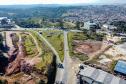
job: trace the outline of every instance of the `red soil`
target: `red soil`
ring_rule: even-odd
[[[86,42],[78,41],[74,41],[75,46],[74,49],[75,52],[78,53],[90,54],[95,52],[101,49],[102,43],[97,41],[84,41]]]

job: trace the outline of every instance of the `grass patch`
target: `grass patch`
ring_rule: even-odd
[[[110,69],[113,73],[116,63],[117,65],[117,61],[113,60],[110,66]]]
[[[62,31],[52,30],[47,30],[49,31],[46,30],[44,31],[42,31],[42,35],[49,41],[56,50],[58,53],[60,57],[61,61],[65,60],[64,59],[64,39],[63,32]]]
[[[26,51],[26,55],[29,57],[33,57],[38,54],[38,51],[35,44],[33,39],[30,35],[26,34],[23,34],[22,32],[21,36],[24,42],[24,46]]]
[[[46,54],[42,55],[42,58],[41,63],[40,61],[37,65],[36,63],[36,68],[38,69],[42,69],[48,66],[48,63],[49,65],[52,61],[52,58],[53,54],[49,52],[50,53],[44,53]]]
[[[41,60],[41,62],[40,62],[34,66],[38,69],[44,70],[42,69],[47,70],[49,63],[50,65],[53,59],[53,53],[43,40],[43,39],[40,38],[38,34],[32,31],[30,31],[37,41],[39,46],[40,47],[42,52],[40,56]]]
[[[86,55],[81,55],[83,54],[79,55],[75,55],[80,59],[78,60],[85,61],[89,59],[90,58]]]

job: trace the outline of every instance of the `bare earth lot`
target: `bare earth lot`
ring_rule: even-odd
[[[76,53],[80,53],[87,54],[88,55],[93,53],[96,52],[101,49],[102,43],[103,42],[97,41],[81,41],[75,40],[74,43],[75,47],[74,48],[74,52]]]

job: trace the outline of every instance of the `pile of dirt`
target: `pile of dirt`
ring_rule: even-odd
[[[96,52],[101,49],[102,43],[103,42],[97,41],[81,41],[75,40],[74,43],[75,47],[74,48],[74,52],[77,53],[81,53],[89,55],[90,54]]]

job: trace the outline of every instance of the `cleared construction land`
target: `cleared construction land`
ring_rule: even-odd
[[[88,33],[84,32],[70,32],[68,33],[68,37],[70,52],[70,56],[72,57],[76,57],[80,59],[81,61],[85,61],[90,59],[94,57],[92,56],[95,55],[97,51],[98,52],[101,48],[103,43],[102,44],[102,40],[104,36],[105,35],[99,34],[95,34],[89,35]]]
[[[0,82],[4,82],[11,84],[9,83],[29,84],[46,83],[50,80],[48,79],[49,75],[51,75],[50,77],[56,78],[52,76],[53,73],[51,73],[55,68],[54,64],[51,63],[56,60],[52,58],[54,58],[54,56],[51,50],[50,49],[37,34],[29,31],[9,31],[5,31],[5,37],[2,38],[5,38],[6,36],[6,46],[4,46],[4,49],[7,48],[6,51],[4,51],[1,49],[0,48],[1,55],[2,57],[2,53],[4,53],[8,55],[8,58],[3,55],[3,56],[1,59],[0,66],[1,64],[0,70],[3,76],[0,77]],[[3,42],[2,41],[4,40],[1,40],[1,46]],[[55,75],[55,70],[54,73]],[[6,65],[5,63],[6,61]]]
[[[77,52],[79,53],[75,52],[75,50],[74,49],[76,45],[74,43],[75,39],[77,41],[85,41],[87,38],[87,36],[81,32],[69,32],[68,35],[68,42],[70,53],[71,58],[72,57],[76,57],[83,61],[88,59],[88,56],[85,54],[81,53]]]

